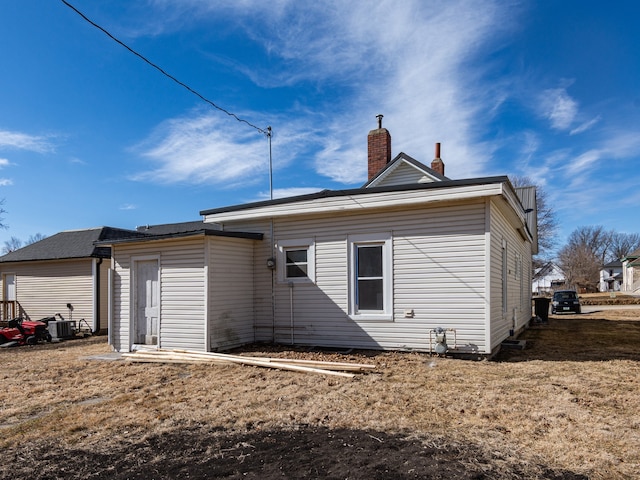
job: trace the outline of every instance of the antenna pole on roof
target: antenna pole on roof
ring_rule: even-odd
[[[272,150],[271,145],[272,131],[272,127],[268,125],[267,130],[267,135],[269,147],[269,182],[270,196],[270,200],[273,200],[273,186],[272,163]]]

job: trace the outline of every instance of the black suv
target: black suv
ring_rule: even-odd
[[[561,312],[570,312],[581,313],[581,307],[578,295],[575,290],[561,290],[555,292],[551,303],[551,313],[554,314]]]

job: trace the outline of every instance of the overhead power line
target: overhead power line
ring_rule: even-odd
[[[255,129],[261,133],[267,136],[270,141],[272,132],[271,127],[264,129],[257,126],[246,120],[239,117],[235,114],[219,106],[186,84],[167,72],[159,66],[142,55],[117,38],[104,28],[93,21],[71,4],[65,0],[60,1],[71,9],[86,21],[133,54],[157,70],[165,76],[184,88],[196,96],[216,109]]]

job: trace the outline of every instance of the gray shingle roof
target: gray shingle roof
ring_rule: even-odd
[[[129,237],[140,236],[144,235],[136,231],[109,227],[98,227],[92,229],[68,231],[63,231],[0,257],[0,262],[13,262],[83,258],[110,258],[110,247],[95,246],[93,242]]]
[[[136,231],[149,235],[159,235],[176,234],[196,232],[207,230],[220,230],[220,228],[210,223],[205,223],[199,220],[197,221],[193,221],[177,223],[141,226],[137,227]]]
[[[200,235],[250,239],[251,240],[263,240],[263,234],[259,233],[222,230],[219,225],[212,224],[201,221],[191,221],[178,223],[141,226],[137,227],[138,236],[134,237],[124,237],[108,241],[100,242],[100,245],[111,245],[125,243],[136,243],[155,240],[163,240]]]

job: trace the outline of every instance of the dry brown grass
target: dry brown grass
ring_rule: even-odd
[[[362,352],[346,355],[265,348],[251,349],[254,355],[261,350],[265,354],[378,364],[377,372],[361,375],[354,380],[240,366],[168,365],[99,361],[86,358],[111,351],[103,337],[51,345],[0,350],[2,388],[0,392],[0,447],[4,449],[44,441],[101,452],[159,433],[204,426],[238,432],[306,426],[359,429],[438,436],[452,442],[468,442],[538,464],[584,474],[595,479],[637,478],[640,466],[640,310],[551,317],[548,325],[534,326],[520,337],[528,339],[528,349],[506,351],[494,361],[475,362],[431,357],[420,353]]]
[[[640,297],[631,295],[621,292],[600,292],[598,293],[594,293],[580,294],[581,303],[585,305],[640,305]]]

